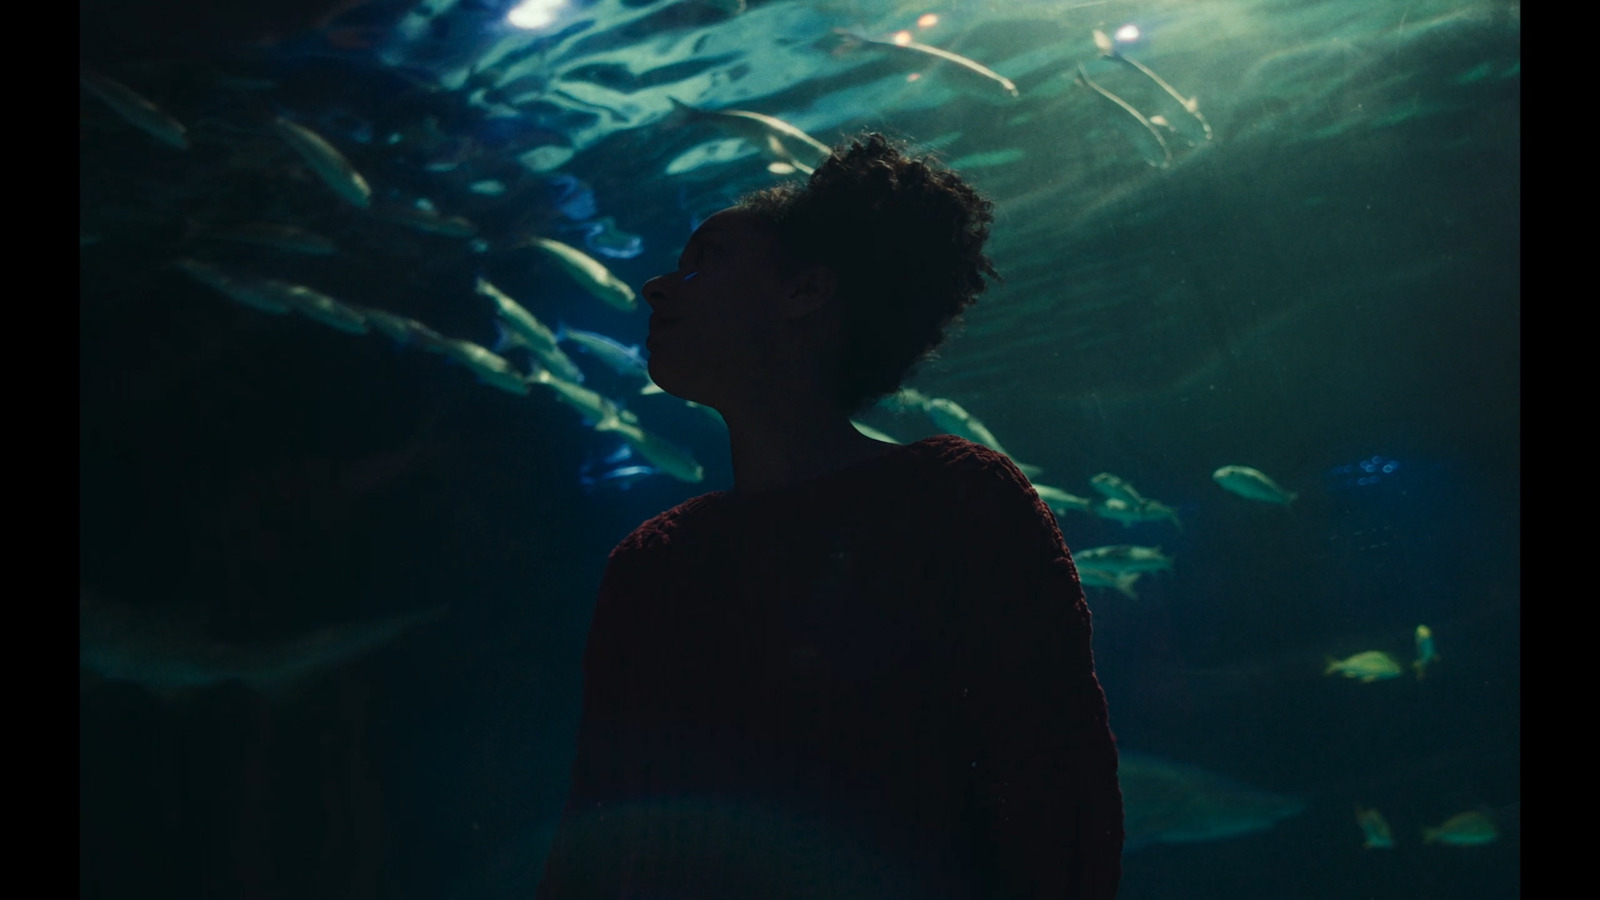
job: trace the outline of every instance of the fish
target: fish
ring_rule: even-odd
[[[1403,671],[1402,667],[1389,655],[1381,651],[1366,651],[1342,660],[1328,659],[1324,675],[1341,673],[1347,678],[1357,678],[1366,683],[1398,677]]]
[[[1116,124],[1129,138],[1149,165],[1156,168],[1167,168],[1171,162],[1171,151],[1160,131],[1151,121],[1125,100],[1100,85],[1091,78],[1081,62],[1079,63],[1077,80],[1106,104]]]
[[[344,303],[306,286],[268,279],[256,283],[255,288],[305,316],[341,331],[354,334],[365,334],[370,331],[366,318],[360,309]]]
[[[521,347],[532,353],[542,366],[553,369],[558,376],[569,381],[582,383],[585,375],[570,358],[559,348],[556,334],[511,297],[480,276],[477,280],[476,292],[495,303],[497,318],[495,325],[499,337],[493,349],[497,353],[503,353],[509,348]]]
[[[1142,572],[1128,572],[1116,573],[1104,569],[1079,567],[1077,569],[1080,585],[1094,587],[1113,588],[1131,599],[1139,599],[1133,589],[1134,583],[1142,576]]]
[[[337,246],[329,239],[309,231],[286,225],[256,222],[244,224],[218,232],[215,236],[222,239],[308,255],[331,255],[337,252]]]
[[[559,321],[554,337],[558,342],[575,344],[584,352],[590,355],[619,375],[627,377],[648,379],[648,367],[638,345],[625,345],[615,339],[598,333],[569,328]]]
[[[492,351],[473,342],[461,339],[446,339],[447,353],[450,358],[471,369],[479,382],[514,394],[525,395],[529,392],[529,380],[518,372],[507,360]]]
[[[170,265],[184,272],[195,280],[217,290],[234,301],[258,311],[274,314],[286,314],[293,308],[282,299],[270,293],[260,290],[255,282],[235,277],[208,263],[186,257],[174,260]]]
[[[636,423],[637,419],[632,413],[621,409],[617,404],[595,391],[558,376],[543,368],[537,368],[529,377],[529,383],[543,385],[555,393],[556,400],[578,411],[587,425],[595,428],[602,422],[613,418],[628,423]]]
[[[1107,571],[1116,574],[1170,570],[1172,561],[1161,553],[1160,547],[1147,547],[1128,545],[1113,545],[1087,549],[1072,554],[1075,565]]]
[[[1126,527],[1130,527],[1134,524],[1152,521],[1169,520],[1181,529],[1181,523],[1171,508],[1157,502],[1147,500],[1135,506],[1123,500],[1114,498],[1107,498],[1099,503],[1093,504],[1089,511],[1100,517],[1120,522]]]
[[[872,439],[893,444],[901,444],[902,442],[896,440],[889,435],[853,419],[850,424],[861,434]]]
[[[636,425],[624,421],[613,415],[594,424],[594,431],[616,433],[652,465],[668,475],[688,483],[698,483],[704,480],[704,469],[687,450],[646,431]]]
[[[293,149],[323,181],[343,199],[362,210],[370,207],[372,191],[365,179],[335,147],[311,129],[280,116],[273,121],[273,131]]]
[[[1262,791],[1209,771],[1147,755],[1119,750],[1118,777],[1123,795],[1125,840],[1124,852],[1133,852],[1158,843],[1191,843],[1224,840],[1269,829],[1277,823],[1301,813],[1305,807],[1304,801],[1293,795]]]
[[[516,245],[533,247],[542,251],[559,263],[586,291],[611,307],[627,312],[637,309],[636,294],[627,284],[619,279],[602,264],[575,248],[560,242],[540,237],[531,237]]]
[[[1009,458],[1010,454],[1002,447],[983,422],[955,402],[945,398],[926,398],[923,408],[935,425],[950,433],[983,445]],[[1043,471],[1040,467],[1018,463],[1013,460],[1018,469],[1031,478]],[[918,397],[923,396],[912,391]]]
[[[1281,504],[1287,507],[1298,497],[1297,493],[1286,491],[1260,471],[1246,466],[1229,465],[1217,469],[1213,474],[1213,479],[1226,490],[1245,498],[1265,502]]]
[[[445,355],[449,353],[449,339],[420,321],[375,308],[364,307],[360,309],[369,325],[403,346],[414,346],[427,352]]]
[[[1146,501],[1128,482],[1110,473],[1102,472],[1092,477],[1089,482],[1095,490],[1106,497],[1119,500],[1131,507],[1139,507]]]
[[[818,164],[832,153],[832,149],[798,128],[780,119],[745,110],[702,110],[670,97],[676,119],[691,121],[704,121],[753,145],[761,155],[776,164],[790,166],[806,175],[812,174]],[[801,159],[802,155],[810,157],[812,162]]]
[[[1426,668],[1440,659],[1435,649],[1432,632],[1426,625],[1418,625],[1415,631],[1415,640],[1417,657],[1411,664],[1419,679],[1424,677]]]
[[[1493,820],[1482,812],[1465,812],[1453,816],[1437,827],[1422,829],[1423,843],[1428,844],[1440,843],[1456,846],[1479,846],[1494,842],[1498,837],[1498,831]]]
[[[1006,97],[1013,100],[1020,98],[1020,94],[1014,83],[990,69],[966,57],[947,51],[910,40],[908,34],[903,40],[885,41],[874,40],[854,34],[845,29],[835,27],[834,32],[841,41],[841,48],[863,45],[903,54],[914,54],[920,65],[931,62],[946,64],[945,70],[956,74],[965,79],[964,84],[977,87],[991,94],[997,89]]]
[[[1033,487],[1038,495],[1052,511],[1058,514],[1064,511],[1070,510],[1089,512],[1093,505],[1093,501],[1087,498],[1077,496],[1055,487],[1037,483],[1033,483]]]
[[[1209,123],[1200,112],[1197,97],[1185,97],[1171,85],[1147,67],[1116,49],[1110,38],[1101,31],[1095,29],[1093,33],[1094,41],[1104,57],[1120,62],[1145,76],[1181,107],[1186,115],[1175,122],[1168,123],[1164,118],[1161,123],[1184,138],[1192,147],[1213,140],[1213,132]],[[1155,125],[1157,117],[1153,116],[1149,120]]]
[[[1358,805],[1355,808],[1356,821],[1365,835],[1364,849],[1390,849],[1394,846],[1391,828],[1389,824],[1377,809],[1364,809]]]
[[[109,107],[124,120],[166,144],[178,149],[187,150],[191,145],[184,125],[165,113],[152,102],[121,83],[94,72],[85,70],[80,72],[80,84]]]
[[[405,204],[390,204],[379,207],[372,207],[371,212],[374,217],[426,233],[450,237],[467,238],[475,237],[478,233],[477,225],[462,216],[443,215],[433,210]]]
[[[314,630],[297,639],[259,644],[231,644],[214,641],[172,615],[153,612],[114,602],[80,591],[80,672],[88,677],[86,688],[99,681],[129,682],[167,699],[179,699],[188,693],[236,681],[269,697],[281,695],[387,644],[410,629],[447,615],[448,607]]]

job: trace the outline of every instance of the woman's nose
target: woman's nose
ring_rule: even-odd
[[[659,275],[647,281],[642,287],[642,293],[647,303],[654,309],[659,302],[665,299],[666,295],[665,287],[669,282],[669,276]]]

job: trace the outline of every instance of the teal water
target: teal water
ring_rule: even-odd
[[[643,386],[620,351],[643,341],[646,313],[608,302],[526,239],[540,235],[576,247],[634,290],[673,262],[697,221],[809,158],[802,142],[774,157],[711,118],[673,113],[673,103],[775,116],[826,144],[859,129],[880,129],[933,152],[997,202],[990,254],[1004,278],[969,313],[965,329],[907,380],[916,397],[864,410],[857,421],[902,442],[953,428],[925,404],[942,397],[974,416],[1038,484],[1097,504],[1051,501],[1069,547],[1158,546],[1171,568],[1088,593],[1129,808],[1123,898],[1515,897],[1520,870],[1520,5],[1476,2],[860,2],[637,0],[535,6],[483,0],[209,6],[81,2],[80,197],[80,896],[500,898],[530,894],[564,794],[577,713],[579,653],[605,552],[644,517],[732,480],[719,418]],[[474,371],[456,340],[496,346],[495,307],[479,278],[573,340],[560,343],[589,393]],[[692,478],[591,423],[610,408],[703,468]],[[1124,525],[1091,478],[1110,472],[1171,511]],[[1239,495],[1212,478],[1225,465],[1256,468],[1296,499],[1286,506]],[[1472,847],[1423,841],[1423,831],[1467,811],[1488,816],[1495,839]],[[894,34],[974,60],[1016,88],[904,48],[855,44],[832,29],[891,44]],[[1366,650],[1390,654],[1399,676],[1364,682],[1326,668]],[[277,117],[311,130],[345,159],[348,172],[303,154]],[[1368,849],[1355,809],[1378,809],[1394,846]],[[1415,673],[1417,626],[1430,629],[1439,660]],[[539,357],[504,349],[519,376]]]

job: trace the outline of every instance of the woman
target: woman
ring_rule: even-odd
[[[993,207],[957,178],[871,134],[835,151],[805,183],[762,191],[707,219],[688,241],[675,272],[648,281],[650,374],[666,392],[718,409],[730,431],[734,487],[691,499],[643,524],[611,552],[584,657],[584,699],[571,792],[539,892],[540,898],[1111,898],[1120,876],[1122,813],[1114,744],[1091,656],[1089,616],[1073,565],[1052,516],[1014,465],[994,451],[947,434],[902,446],[870,440],[851,426],[850,414],[896,388],[996,273],[982,251]]]

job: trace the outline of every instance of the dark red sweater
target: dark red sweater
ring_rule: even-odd
[[[543,900],[698,900],[788,898],[1113,898],[1120,875],[1123,822],[1114,743],[1091,657],[1090,618],[1072,561],[1053,518],[1021,473],[1004,456],[960,438],[942,434],[788,488],[748,495],[719,491],[693,498],[643,524],[614,549],[604,573],[584,659],[584,698],[570,795],[537,896]]]

